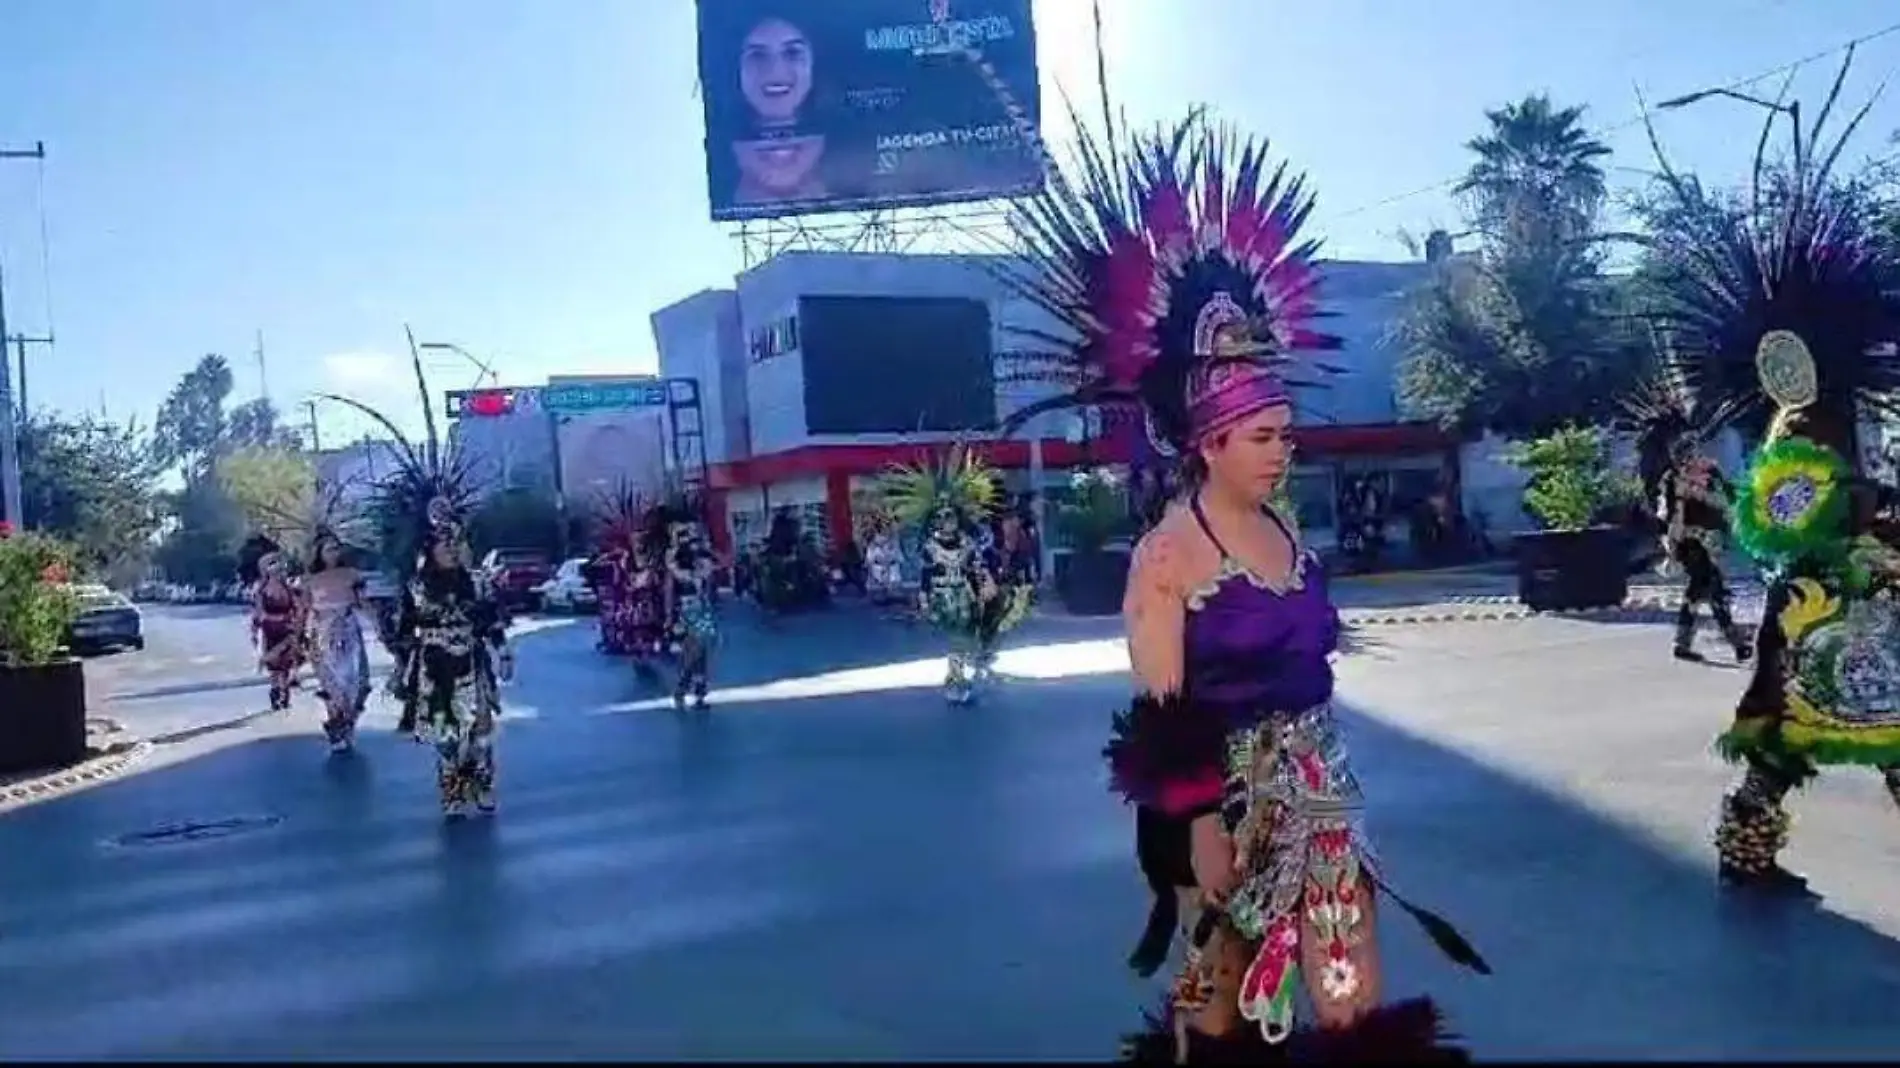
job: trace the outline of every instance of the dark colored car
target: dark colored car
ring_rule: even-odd
[[[142,629],[142,613],[129,599],[103,586],[76,586],[73,591],[79,602],[79,611],[68,631],[68,646],[76,652],[99,652],[120,648],[143,649],[145,645]]]
[[[490,551],[483,560],[480,570],[489,587],[504,606],[515,609],[536,610],[540,605],[540,587],[553,576],[553,568],[548,555],[537,550],[513,549],[496,549]]]

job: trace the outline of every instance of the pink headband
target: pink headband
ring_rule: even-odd
[[[1249,318],[1227,293],[1216,293],[1197,316],[1194,339],[1196,356],[1210,363],[1191,377],[1186,395],[1190,445],[1194,446],[1268,408],[1290,404],[1292,399],[1281,377],[1268,365],[1248,357],[1262,348],[1251,334]]]

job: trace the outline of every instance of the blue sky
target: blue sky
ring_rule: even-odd
[[[537,381],[551,373],[640,372],[655,365],[648,313],[697,289],[729,283],[739,264],[736,240],[707,218],[691,3],[682,0],[8,0],[0,8],[0,147],[47,142],[44,196],[33,164],[0,163],[0,239],[13,330],[58,332],[59,348],[31,350],[34,404],[149,417],[174,379],[206,351],[232,358],[242,397],[258,392],[252,337],[264,331],[272,396],[284,405],[332,389],[382,404],[404,396],[396,365],[407,320],[422,338],[457,342],[494,360],[509,381]],[[1443,188],[1465,163],[1462,143],[1482,128],[1482,110],[1537,89],[1585,106],[1616,152],[1612,179],[1631,183],[1650,160],[1635,117],[1638,86],[1653,100],[1754,75],[1900,22],[1893,0],[1603,0],[1587,4],[1460,0],[1103,0],[1111,92],[1136,121],[1166,120],[1204,101],[1308,171],[1321,197],[1316,222],[1336,257],[1402,258],[1395,234],[1457,221]],[[1663,117],[1659,124],[1678,162],[1727,179],[1744,171],[1760,114],[1745,106],[1713,102]],[[1095,108],[1088,0],[1036,0],[1046,111],[1059,112],[1058,88]],[[1857,103],[1900,66],[1900,31],[1863,47],[1848,94]],[[1872,153],[1900,122],[1900,86],[1879,104],[1862,147]],[[1795,92],[1817,101],[1835,70],[1833,56],[1801,69]],[[430,361],[440,386],[465,385],[468,373],[447,359]],[[332,408],[322,422],[332,440],[361,428]],[[52,238],[43,256],[39,220],[43,202]]]

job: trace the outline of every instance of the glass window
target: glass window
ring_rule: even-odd
[[[1289,482],[1288,493],[1294,505],[1297,523],[1302,530],[1323,530],[1335,527],[1335,500],[1333,472],[1329,469],[1295,471]]]
[[[1395,469],[1391,474],[1390,512],[1395,515],[1407,515],[1439,489],[1440,472],[1434,468]]]

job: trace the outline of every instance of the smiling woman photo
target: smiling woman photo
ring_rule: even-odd
[[[809,34],[801,27],[779,16],[768,16],[751,25],[738,41],[738,82],[746,104],[745,129],[730,145],[738,173],[732,201],[743,204],[820,199],[829,194],[819,168],[826,149],[825,135],[812,129],[806,106],[813,96],[815,54]]]

